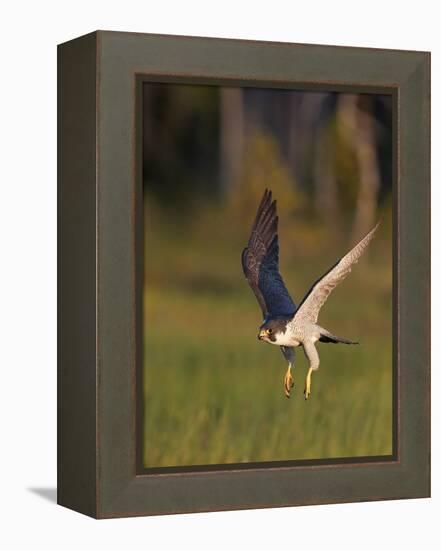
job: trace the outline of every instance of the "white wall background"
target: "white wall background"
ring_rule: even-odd
[[[439,317],[433,318],[433,498],[429,500],[387,502],[115,520],[97,522],[53,504],[56,470],[56,44],[98,28],[102,29],[314,43],[426,50],[432,50],[433,100],[433,282],[441,280],[439,241],[441,237],[440,142],[441,55],[439,21],[435,2],[424,0],[418,2],[317,0],[256,2],[251,0],[214,2],[192,0],[151,2],[102,0],[48,1],[49,0],[4,2],[1,9],[0,158],[0,492],[0,547],[5,548],[90,548],[98,546],[108,549],[133,546],[155,548],[274,548],[279,547],[359,549],[396,547],[439,548],[439,521],[441,509],[440,422]],[[441,307],[440,291],[433,285],[433,311]]]

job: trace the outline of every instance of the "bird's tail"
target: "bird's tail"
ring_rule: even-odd
[[[320,337],[319,340],[320,342],[329,343],[334,343],[332,344],[341,343],[351,345],[356,345],[360,343],[347,339],[336,336],[332,334],[324,329],[321,329]]]

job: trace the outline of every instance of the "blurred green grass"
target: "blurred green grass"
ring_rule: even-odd
[[[240,263],[241,251],[247,240],[254,210],[239,212],[234,206],[199,206],[197,216],[179,217],[155,207],[153,201],[148,201],[145,216],[144,375],[144,465],[151,467],[385,455],[392,454],[392,314],[390,214],[383,212],[383,224],[369,251],[345,282],[334,292],[322,310],[318,323],[338,335],[361,341],[361,346],[318,344],[321,361],[319,372],[313,374],[311,399],[304,402],[303,388],[307,365],[302,348],[296,348],[295,387],[289,400],[284,395],[282,382],[287,365],[277,347],[258,342],[256,337],[261,315],[255,299],[242,274]],[[319,223],[286,214],[280,224],[281,271],[295,301],[299,303],[309,286],[353,244],[343,234],[331,231]]]

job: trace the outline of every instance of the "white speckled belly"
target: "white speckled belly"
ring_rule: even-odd
[[[287,326],[285,333],[278,333],[276,339],[275,344],[281,346],[291,346],[296,347],[303,344],[304,339],[315,342],[320,338],[320,328],[318,325],[311,323],[302,323],[301,325],[296,323],[296,318],[294,318]]]

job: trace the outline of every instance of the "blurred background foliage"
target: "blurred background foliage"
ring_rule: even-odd
[[[144,462],[146,467],[382,455],[392,453],[392,246],[391,242],[392,176],[392,105],[390,96],[152,83],[144,85],[143,118],[143,144],[145,275],[144,288]],[[311,401],[305,402],[302,395],[306,364],[301,348],[297,348],[296,387],[289,401],[283,395],[282,381],[286,365],[278,348],[258,343],[256,337],[261,318],[259,307],[242,274],[240,257],[264,189],[270,187],[278,203],[282,275],[297,304],[310,285],[381,218],[382,226],[368,253],[323,308],[319,323],[336,334],[363,342],[358,348],[320,344],[321,368],[314,377]]]

